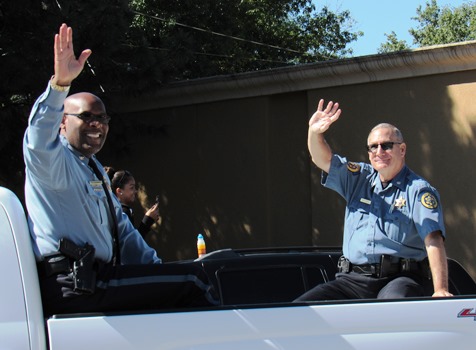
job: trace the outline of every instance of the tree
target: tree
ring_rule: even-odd
[[[27,121],[28,114],[34,100],[46,87],[47,82],[53,72],[53,38],[61,23],[65,22],[74,27],[76,49],[88,47],[101,54],[94,55],[89,62],[91,69],[86,69],[75,84],[73,90],[87,89],[95,93],[101,94],[101,86],[113,86],[117,72],[114,59],[121,53],[124,33],[128,31],[132,15],[129,10],[127,0],[110,0],[106,2],[98,2],[94,0],[85,0],[78,2],[55,0],[34,1],[30,0],[16,0],[0,2],[0,74],[2,81],[0,88],[0,159],[2,166],[0,172],[0,185],[9,187],[20,195],[23,184],[23,173],[22,140]],[[98,77],[92,73],[96,67],[102,67],[97,69]]]
[[[448,6],[439,7],[436,0],[432,0],[426,3],[425,9],[420,6],[416,9],[417,16],[412,18],[420,23],[416,29],[412,28],[408,31],[413,37],[413,44],[418,47],[459,42],[476,39],[476,2],[464,4],[458,7],[453,8]],[[387,42],[381,45],[378,51],[381,53],[410,48],[405,41],[398,41],[396,35],[387,35]]]
[[[447,6],[439,9],[436,0],[432,0],[431,3],[426,2],[426,7],[424,10],[420,5],[417,10],[417,17],[413,18],[420,23],[419,28],[415,29],[410,29],[410,33],[414,38],[414,43],[420,47],[438,44],[446,44],[476,39],[476,3],[464,4],[455,8],[451,8]]]
[[[404,40],[398,40],[396,33],[393,30],[390,35],[385,33],[385,35],[387,38],[387,42],[383,43],[378,49],[378,53],[382,53],[398,51],[406,50],[410,48],[406,41]]]
[[[0,75],[2,79],[0,86],[0,161],[2,165],[0,172],[0,185],[19,190],[23,184],[23,162],[21,145],[29,111],[35,98],[44,90],[53,70],[53,37],[63,21],[74,28],[75,50],[90,48],[93,52],[86,68],[72,87],[72,92],[86,90],[101,96],[106,102],[109,95],[138,94],[171,81],[257,70],[342,57],[353,52],[345,47],[363,33],[352,31],[350,12],[334,13],[325,8],[318,12],[310,0],[207,0],[195,1],[173,0],[84,0],[75,2],[64,0],[16,0],[0,2]]]
[[[130,5],[136,13],[134,27],[141,31],[149,46],[156,50],[161,57],[163,77],[165,81],[188,79],[215,75],[228,74],[324,60],[342,57],[353,52],[346,45],[356,39],[363,33],[351,31],[351,19],[348,10],[338,14],[330,12],[325,6],[319,13],[310,0],[212,0],[198,2],[174,0],[133,0]]]

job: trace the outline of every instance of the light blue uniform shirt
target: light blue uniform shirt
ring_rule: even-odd
[[[332,159],[329,174],[322,173],[322,184],[326,187],[334,190],[340,194],[347,202],[344,227],[343,248],[343,254],[354,264],[380,263],[380,255],[385,254],[403,258],[411,258],[419,261],[427,256],[424,242],[425,236],[434,231],[441,231],[444,237],[445,233],[442,210],[439,194],[430,184],[405,166],[389,184],[383,189],[378,173],[370,164],[349,162],[344,158],[334,154]]]
[[[113,222],[102,185],[88,165],[89,159],[73,148],[64,137],[58,134],[63,114],[63,104],[68,92],[57,92],[49,87],[36,101],[30,115],[28,127],[25,134],[23,148],[26,167],[25,197],[28,214],[28,221],[34,249],[37,260],[41,260],[41,256],[57,252],[60,238],[66,237],[82,247],[87,242],[96,248],[96,258],[108,263],[112,258],[113,244],[111,235]],[[161,262],[153,248],[149,247],[124,213],[116,197],[110,192],[117,218],[122,264],[144,264]],[[94,157],[109,186],[109,180],[98,161]]]

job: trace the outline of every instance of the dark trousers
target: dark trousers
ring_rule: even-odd
[[[337,273],[335,280],[318,285],[297,298],[294,302],[308,301],[331,300],[360,299],[371,299],[375,298],[382,299],[395,299],[407,297],[430,296],[432,293],[432,284],[430,279],[414,274],[399,274],[389,277],[379,278],[360,274],[353,272],[348,273]]]
[[[218,301],[205,273],[199,265],[191,264],[151,264],[149,265],[126,265],[120,266],[104,265],[98,268],[96,288],[93,294],[78,293],[73,291],[74,284],[71,274],[59,274],[40,279],[40,285],[45,316],[63,313],[120,311],[143,310],[184,307],[200,307],[218,305]]]

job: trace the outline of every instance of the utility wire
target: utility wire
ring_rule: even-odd
[[[92,74],[96,79],[99,86],[99,87],[104,94],[105,92],[105,90],[99,81],[99,79],[94,70],[89,62],[89,60],[86,60],[86,64],[88,67],[88,68]],[[57,0],[56,1],[56,3],[61,13],[63,12],[63,10],[59,1]]]
[[[233,58],[237,58],[231,55],[219,54],[200,52],[195,51],[191,51],[192,54],[204,56],[217,57],[233,59]],[[295,65],[292,62],[280,61],[265,59],[260,59],[252,57],[246,57],[248,58],[243,58],[251,61],[255,61],[273,63],[283,64],[290,65]],[[148,46],[147,49],[151,50],[164,51],[172,51],[172,49]],[[121,44],[124,46],[132,48],[140,48],[140,46],[131,44]]]
[[[207,33],[214,35],[223,37],[239,41],[276,49],[290,52],[297,53],[301,55],[310,55],[306,53],[292,49],[280,47],[281,46],[272,45],[250,40],[245,39],[234,36],[228,35],[197,27],[184,24],[179,22],[167,20],[159,17],[143,13],[138,11],[132,10],[131,12],[141,16],[147,17],[168,23],[172,23],[175,25],[195,30]]]
[[[105,93],[105,91],[103,87],[99,81],[99,80],[94,70],[89,62],[89,60],[86,60],[87,65],[89,69],[93,75],[98,81],[98,84],[102,92]]]
[[[309,56],[311,54],[288,48],[281,47],[276,45],[272,45],[259,42],[225,34],[197,27],[184,24],[179,22],[167,20],[163,18],[156,16],[143,13],[135,10],[131,10],[131,12],[137,15],[146,17],[150,18],[167,23],[172,23],[175,25],[218,36],[230,39],[253,44],[279,50],[295,53],[299,54],[303,56]],[[227,55],[215,54],[199,52],[192,52],[193,54],[217,57],[230,58],[234,57]],[[270,60],[251,58],[247,58],[250,60],[265,62],[284,64],[290,65],[294,63],[279,61]],[[88,60],[86,61],[88,68],[94,77],[98,78],[94,70]],[[56,0],[56,3],[61,13],[63,10],[59,1],[59,0]],[[169,49],[149,47],[147,49],[160,50],[171,50]],[[105,92],[103,86],[98,82],[100,88],[102,92]],[[321,57],[326,59],[330,59],[332,58],[322,55],[318,55]],[[134,45],[126,45],[131,47]]]

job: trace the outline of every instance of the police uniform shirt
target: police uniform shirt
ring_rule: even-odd
[[[386,254],[403,258],[411,258],[419,261],[427,256],[424,243],[425,238],[430,232],[439,231],[445,236],[443,217],[439,194],[430,184],[405,166],[384,189],[377,171],[370,164],[349,162],[343,157],[334,154],[332,159],[329,174],[322,173],[322,183],[325,187],[335,190],[347,201],[344,226],[343,253],[353,264],[379,263],[381,254]]]
[[[49,87],[38,99],[33,106],[25,136],[23,148],[26,167],[25,196],[28,213],[28,221],[34,249],[38,261],[42,256],[57,252],[60,238],[67,237],[77,244],[82,246],[87,242],[96,248],[96,258],[108,263],[112,257],[113,246],[111,233],[113,222],[101,180],[96,177],[88,164],[89,159],[73,148],[66,139],[58,133],[63,113],[63,104],[68,92],[58,92]],[[155,251],[148,246],[123,212],[120,204],[115,196],[111,194],[117,219],[119,239],[121,246],[121,262],[125,264],[160,263]],[[94,157],[109,187],[109,180],[98,161]]]

